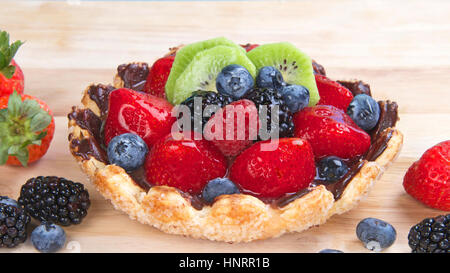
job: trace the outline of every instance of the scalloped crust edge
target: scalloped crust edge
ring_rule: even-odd
[[[280,208],[265,203],[255,197],[244,194],[222,195],[210,206],[205,206],[200,210],[193,208],[189,201],[181,195],[179,191],[173,187],[161,186],[154,186],[147,192],[135,184],[131,177],[120,167],[113,165],[106,165],[93,157],[87,160],[76,155],[76,151],[70,148],[73,155],[101,195],[112,203],[115,208],[128,214],[130,218],[157,228],[166,233],[182,235],[205,239],[229,242],[245,242],[276,237],[288,232],[300,232],[312,227],[325,223],[333,214],[342,214],[355,207],[361,199],[365,197],[376,180],[380,178],[384,171],[397,157],[401,149],[403,141],[403,134],[395,128],[387,128],[393,132],[384,152],[374,161],[366,162],[348,184],[339,199],[335,201],[332,193],[322,185],[311,188],[309,193]],[[81,128],[73,120],[69,120],[69,142],[75,138],[80,139],[92,137],[88,131]],[[94,102],[90,100],[86,89],[82,101],[85,107],[91,109],[95,114],[99,114],[98,108]]]

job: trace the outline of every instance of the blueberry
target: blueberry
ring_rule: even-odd
[[[31,240],[35,248],[41,252],[48,253],[57,251],[62,248],[65,244],[66,240],[66,235],[64,230],[60,226],[53,224],[44,222],[40,225],[36,227],[33,231],[31,235]]]
[[[221,195],[228,194],[233,194],[240,193],[239,189],[237,187],[232,181],[227,178],[215,178],[217,179],[210,180],[204,188],[202,192],[202,199],[208,203],[212,203],[216,197]]]
[[[252,89],[254,85],[254,81],[252,76],[246,68],[239,65],[234,64],[224,67],[218,75],[216,79],[216,87],[219,93],[227,95],[233,97],[233,99],[237,100],[244,96],[248,91]]]
[[[310,96],[307,88],[303,86],[299,85],[285,85],[280,92],[280,93],[283,99],[291,112],[294,113],[299,111],[306,107],[309,103]]]
[[[0,196],[0,204],[4,204],[9,205],[16,207],[20,207],[17,201],[10,198],[6,196]]]
[[[284,85],[285,85],[283,77],[279,70],[271,66],[265,66],[260,69],[258,74],[256,78],[256,85],[261,88],[271,88],[277,90],[281,90]]]
[[[380,108],[377,102],[371,97],[365,94],[360,94],[355,96],[349,105],[347,109],[347,113],[358,126],[364,130],[368,131],[372,129],[377,125],[380,115]]]
[[[392,225],[382,220],[374,218],[365,218],[357,224],[356,233],[359,240],[363,242],[366,248],[373,251],[380,251],[392,245],[396,239],[396,231]]]
[[[334,249],[324,249],[320,251],[318,252],[320,253],[344,253],[343,251]]]
[[[340,158],[335,156],[329,156],[320,160],[318,164],[317,165],[319,178],[320,178],[328,182],[335,182],[341,179],[348,171],[348,167],[344,161]]]
[[[112,164],[118,165],[127,171],[132,171],[137,169],[144,164],[145,159],[148,152],[148,148],[146,144],[142,139],[142,138],[134,134],[128,133],[124,133],[126,134],[119,135],[113,138],[110,142],[107,148],[107,153],[109,161]]]

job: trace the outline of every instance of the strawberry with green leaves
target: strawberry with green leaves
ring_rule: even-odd
[[[20,95],[15,91],[9,96],[0,97],[0,165],[6,164],[11,165],[21,165],[25,166],[41,158],[47,151],[54,134],[55,126],[54,119],[51,111],[44,102],[34,97],[27,95]]]
[[[13,58],[19,48],[23,43],[20,41],[16,41],[11,44],[9,42],[9,34],[4,31],[0,31],[0,97],[7,96],[13,93],[13,91],[17,91],[20,94],[22,94],[24,89],[24,76],[22,71]]]

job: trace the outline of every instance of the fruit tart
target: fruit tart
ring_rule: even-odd
[[[259,45],[253,44],[239,45],[225,38],[217,38],[173,48],[150,66],[142,61],[118,66],[113,84],[91,84],[83,91],[82,106],[73,107],[69,115],[69,141],[70,151],[100,193],[118,209],[125,212],[132,218],[168,233],[227,242],[243,242],[280,236],[288,232],[299,232],[323,223],[334,214],[341,214],[355,207],[398,154],[402,146],[403,136],[395,127],[398,117],[398,107],[395,102],[373,100],[369,84],[358,80],[335,81],[326,76],[325,69],[289,42]]]

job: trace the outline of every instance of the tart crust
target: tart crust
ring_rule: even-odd
[[[327,219],[336,214],[342,214],[355,207],[380,177],[388,165],[395,160],[401,149],[403,138],[401,132],[394,128],[384,129],[391,134],[384,151],[373,161],[366,161],[364,164],[348,183],[339,198],[335,200],[334,194],[323,185],[314,186],[308,189],[307,193],[282,207],[267,204],[255,197],[244,194],[225,195],[221,196],[210,206],[204,206],[200,209],[194,208],[189,200],[180,193],[176,188],[165,186],[153,186],[148,192],[136,184],[125,170],[115,165],[107,165],[99,160],[94,155],[81,156],[76,146],[69,145],[71,152],[83,170],[101,194],[112,203],[115,208],[128,214],[130,218],[157,228],[167,233],[228,242],[247,242],[255,240],[276,237],[288,232],[301,232],[311,227],[325,223]],[[88,141],[95,138],[89,131],[80,127],[75,120],[69,118],[69,142],[76,141]],[[73,110],[90,109],[96,116],[101,116],[100,110],[96,103],[88,96],[88,87],[84,93],[82,101],[83,106]],[[115,77],[115,87],[123,86]]]

